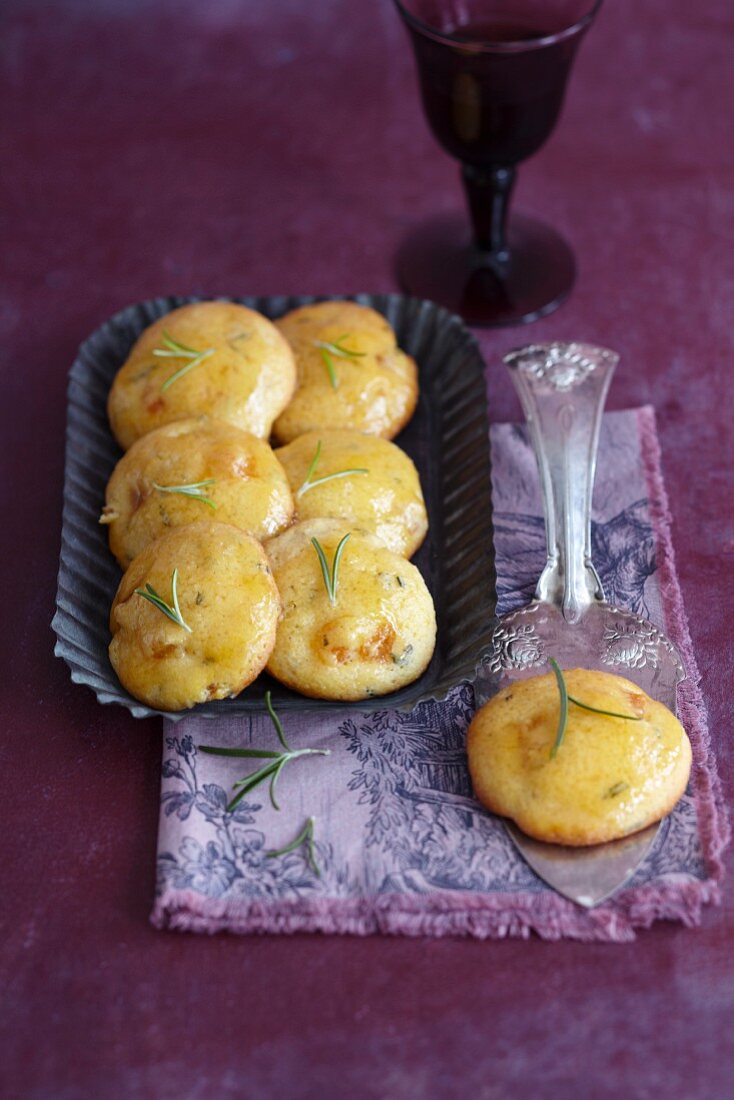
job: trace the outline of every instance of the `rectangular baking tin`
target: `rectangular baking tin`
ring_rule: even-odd
[[[453,686],[473,678],[477,661],[489,644],[495,619],[495,578],[492,534],[490,465],[484,365],[477,343],[458,317],[430,302],[393,295],[360,294],[352,300],[380,311],[395,329],[399,345],[418,361],[420,397],[415,416],[396,441],[414,460],[420,475],[429,516],[430,532],[414,560],[424,576],[436,606],[438,631],[436,651],[428,668],[417,681],[396,693],[349,704],[310,699],[290,691],[263,674],[236,698],[205,703],[183,713],[159,712],[137,701],[121,687],[108,659],[109,610],[122,574],[108,549],[106,528],[98,524],[108,478],[121,454],[109,430],[105,405],[111,381],[143,329],[164,314],[197,298],[163,297],[123,309],[94,332],[82,346],[70,372],[61,550],[56,612],[52,625],[57,637],[55,653],[68,663],[73,681],[93,688],[99,702],[125,705],[136,718],[160,714],[176,719],[195,712],[202,716],[244,714],[262,710],[264,690],[271,689],[278,709],[356,708],[360,710],[411,709],[420,702],[442,699]],[[232,298],[274,320],[291,309],[320,299],[309,296]]]

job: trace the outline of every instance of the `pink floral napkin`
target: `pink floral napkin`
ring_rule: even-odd
[[[235,783],[262,762],[206,755],[200,746],[280,748],[269,718],[165,721],[156,895],[151,921],[158,927],[194,931],[375,933],[417,935],[528,936],[532,931],[547,939],[625,941],[658,918],[696,924],[704,903],[718,900],[722,850],[728,838],[695,661],[676,576],[653,411],[646,408],[604,416],[593,511],[593,552],[608,598],[660,624],[682,652],[689,677],[679,689],[679,712],[694,745],[694,768],[688,792],[665,822],[651,854],[625,889],[595,910],[586,910],[552,892],[521,860],[501,825],[473,799],[464,756],[465,731],[474,709],[471,687],[459,686],[445,702],[423,704],[409,714],[380,710],[368,716],[346,711],[284,715],[285,736],[293,748],[329,749],[329,756],[309,755],[293,759],[279,776],[275,810],[263,783],[228,811]],[[492,427],[493,495],[499,614],[530,599],[545,559],[544,530],[534,458],[523,427],[506,424]]]

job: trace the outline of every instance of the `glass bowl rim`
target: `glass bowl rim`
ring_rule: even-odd
[[[593,0],[588,11],[571,25],[555,33],[522,40],[497,42],[472,40],[467,38],[462,38],[460,34],[443,32],[425,22],[408,10],[403,0],[392,0],[405,23],[426,37],[443,44],[470,48],[473,53],[505,53],[524,52],[554,45],[583,31],[595,18],[604,0]]]

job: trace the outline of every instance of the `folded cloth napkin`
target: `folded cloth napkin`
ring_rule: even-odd
[[[267,783],[254,788],[228,813],[234,783],[263,762],[208,755],[199,746],[281,748],[268,716],[245,719],[191,719],[164,723],[157,894],[151,921],[158,927],[193,931],[383,933],[418,935],[528,936],[533,931],[547,939],[626,941],[657,918],[697,923],[704,902],[716,901],[727,834],[695,663],[675,571],[653,410],[606,413],[602,427],[592,529],[594,558],[608,599],[662,625],[682,652],[689,677],[679,689],[679,713],[693,743],[694,765],[690,789],[664,824],[654,850],[625,889],[598,908],[587,911],[558,895],[535,876],[518,855],[501,825],[472,798],[464,751],[465,731],[474,709],[471,687],[457,687],[445,702],[419,705],[411,714],[380,710],[368,716],[346,711],[283,715],[285,734],[291,747],[329,749],[331,755],[294,758],[283,769],[277,785],[278,812],[270,803]],[[502,424],[491,428],[495,543],[500,614],[529,601],[546,557],[537,471],[524,427]]]

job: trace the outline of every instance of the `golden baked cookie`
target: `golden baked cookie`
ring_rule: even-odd
[[[106,502],[100,522],[108,525],[110,549],[124,569],[152,541],[173,527],[208,519],[236,526],[262,540],[274,536],[291,522],[294,504],[286,476],[267,442],[226,422],[190,418],[165,425],[137,440],[119,461],[107,485]]]
[[[276,457],[285,470],[296,502],[296,519],[303,520],[320,517],[343,518],[355,527],[373,532],[391,551],[411,558],[422,542],[429,526],[418,474],[412,460],[394,444],[378,437],[349,430],[324,430],[306,433],[276,452]]]
[[[314,519],[293,526],[267,544],[266,549],[285,609],[278,629],[275,647],[268,663],[268,671],[280,681],[304,695],[337,700],[356,700],[389,693],[417,679],[428,665],[435,647],[436,621],[432,598],[417,568],[384,546],[374,535],[354,529],[341,520]],[[338,564],[335,597],[331,600],[313,540],[322,548],[328,575],[332,573],[335,554],[345,536]]]
[[[291,348],[272,323],[257,312],[231,302],[211,301],[187,305],[173,310],[145,329],[114,379],[107,404],[111,428],[122,449],[128,449],[135,440],[166,423],[187,417],[205,415],[228,422],[264,439],[269,436],[272,422],[288,403],[295,389],[296,371]]]
[[[264,668],[274,643],[282,604],[264,552],[258,540],[231,525],[206,521],[175,528],[145,548],[134,560],[122,578],[110,613],[110,628],[113,636],[109,649],[111,662],[123,686],[137,698],[153,707],[174,712],[205,701],[238,695]],[[159,597],[170,613],[166,612],[140,592]]]
[[[398,349],[393,330],[383,316],[371,309],[352,302],[328,301],[295,309],[277,321],[277,326],[293,348],[298,368],[298,385],[292,401],[276,421],[273,428],[275,439],[284,444],[309,431],[336,428],[347,428],[392,439],[413,415],[418,395],[417,369],[414,360]]]
[[[559,723],[560,695],[554,673],[520,680],[501,691],[476,713],[467,732],[467,749],[470,773],[477,798],[494,813],[513,819],[523,832],[542,841],[574,846],[594,845],[635,833],[666,815],[685,791],[691,764],[690,742],[679,720],[662,704],[650,698],[633,682],[611,673],[578,669],[564,671],[568,694],[591,706],[640,719],[632,720],[594,713],[570,702],[565,735],[555,754],[551,756]]]

